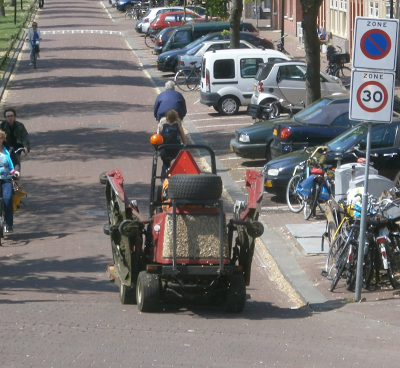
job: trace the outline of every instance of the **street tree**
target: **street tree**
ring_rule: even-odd
[[[302,26],[304,38],[304,46],[306,57],[307,68],[306,81],[306,105],[310,104],[321,97],[320,82],[320,44],[317,29],[317,20],[319,9],[323,1],[324,0],[300,0],[303,14]]]
[[[240,24],[242,15],[243,7],[243,0],[232,0],[231,2],[230,17],[229,19],[230,23],[230,48],[232,49],[236,48],[240,48]]]

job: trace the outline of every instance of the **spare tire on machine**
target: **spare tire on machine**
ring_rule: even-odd
[[[220,198],[222,194],[222,180],[220,176],[213,174],[177,174],[168,178],[168,198],[173,199],[182,199],[205,200],[215,200]]]

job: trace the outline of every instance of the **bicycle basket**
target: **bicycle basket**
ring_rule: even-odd
[[[336,54],[332,55],[332,62],[336,64],[342,64],[349,63],[350,61],[350,57],[349,53],[345,53],[341,54]]]

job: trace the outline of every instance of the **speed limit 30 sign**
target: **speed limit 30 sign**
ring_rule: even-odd
[[[352,72],[352,81],[350,99],[350,119],[357,120],[385,123],[390,123],[392,120],[394,85],[395,75],[391,72],[382,72],[354,70]]]

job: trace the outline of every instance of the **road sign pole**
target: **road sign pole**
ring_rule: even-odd
[[[368,206],[368,186],[369,170],[370,160],[371,142],[372,124],[370,121],[368,124],[367,140],[366,159],[365,175],[364,184],[364,190],[362,198],[361,220],[360,227],[359,239],[358,244],[358,251],[356,280],[355,301],[360,302],[361,300],[361,291],[363,280],[363,273],[364,253],[365,245],[366,229],[366,225]]]

